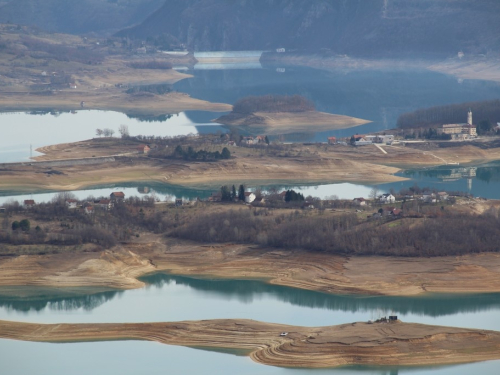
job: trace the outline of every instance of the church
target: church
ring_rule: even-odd
[[[464,140],[473,138],[477,137],[476,126],[473,124],[472,113],[471,109],[469,109],[467,117],[467,123],[451,124],[445,124],[441,126],[437,131],[441,134],[450,134],[452,137],[452,139],[459,140]]]

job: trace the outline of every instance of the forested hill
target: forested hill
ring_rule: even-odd
[[[194,50],[223,50],[270,49],[281,48],[317,51],[325,47],[336,53],[359,56],[416,55],[456,56],[459,51],[475,53],[500,52],[500,1],[494,0],[273,0],[166,0],[165,4],[138,26],[122,31],[118,34],[141,38],[153,37],[167,34],[174,37]]]
[[[0,0],[0,23],[11,23],[38,27],[47,31],[77,34],[93,32],[115,32],[123,28],[142,22],[149,15],[162,6],[165,0]]]

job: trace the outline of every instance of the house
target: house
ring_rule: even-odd
[[[286,191],[284,191],[280,193],[279,196],[284,202],[286,198]]]
[[[256,195],[252,192],[245,192],[245,203],[251,203],[256,199]]]
[[[360,197],[361,198],[355,198],[353,199],[353,203],[359,206],[365,206],[366,204],[366,200],[364,198]]]
[[[86,205],[84,208],[84,212],[89,215],[94,214],[94,207],[90,205]]]
[[[384,215],[392,215],[392,212],[397,208],[393,207],[385,207],[383,211]]]
[[[437,196],[440,201],[445,201],[447,200],[449,196],[447,192],[439,192],[438,191]]]
[[[398,217],[402,216],[403,212],[401,209],[396,208],[391,211],[391,215],[397,217]]]
[[[69,83],[69,88],[76,89],[77,87],[76,83],[72,82],[73,83]]]
[[[114,192],[110,194],[110,198],[113,203],[116,202],[120,202],[124,200],[125,198],[125,194],[122,192]]]
[[[380,203],[386,204],[387,203],[394,203],[396,199],[395,198],[392,194],[388,193],[384,194],[382,194],[382,195],[378,197]]]
[[[0,213],[5,213],[6,210],[5,207],[0,207]]]
[[[425,194],[419,199],[422,201],[428,203],[437,203],[436,194],[432,193],[430,194]]]
[[[354,138],[353,144],[356,146],[369,145],[373,143],[372,140],[368,139],[367,138],[366,136],[362,135],[356,135],[352,137]]]
[[[67,199],[65,202],[68,209],[76,209],[78,201],[74,199]]]
[[[32,200],[24,200],[24,206],[25,208],[30,209],[34,207],[35,205],[35,201],[31,199]]]
[[[391,144],[394,140],[394,135],[379,135],[375,137],[375,143],[387,144]]]
[[[257,197],[253,202],[255,204],[264,204],[265,202],[265,198],[261,197]]]
[[[211,194],[211,195],[208,199],[208,201],[213,202],[221,202],[222,200],[222,195],[220,191],[219,192],[215,192]]]
[[[337,143],[337,141],[336,137],[328,137],[328,144],[332,145]]]
[[[100,199],[102,200],[98,200],[94,201],[94,207],[105,210],[108,210],[112,208],[112,203],[110,199]]]
[[[305,209],[313,209],[316,207],[310,202],[306,202],[302,204],[302,208]]]
[[[148,145],[147,145],[141,144],[143,145],[139,145],[137,148],[139,154],[148,154],[151,149]]]
[[[258,141],[252,137],[243,137],[242,141],[241,142],[241,143],[249,145],[256,144]]]
[[[396,316],[389,316],[389,322],[394,322],[398,320],[398,317]]]

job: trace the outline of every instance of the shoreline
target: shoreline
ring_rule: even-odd
[[[488,253],[430,258],[376,257],[363,256],[351,257],[301,251],[271,249],[245,245],[218,244],[207,245],[176,241],[172,244],[150,235],[150,239],[122,245],[114,249],[100,252],[64,253],[41,255],[23,255],[15,257],[0,257],[0,287],[36,286],[69,288],[74,287],[97,287],[124,290],[144,287],[145,283],[139,278],[155,272],[190,277],[251,280],[258,280],[270,284],[337,295],[394,296],[416,296],[431,293],[470,294],[500,293],[500,254]]]
[[[218,118],[212,121],[228,126],[237,127],[252,132],[262,132],[268,135],[277,135],[300,132],[322,132],[332,130],[337,130],[351,128],[370,123],[371,121],[348,116],[327,113],[316,111],[305,111],[303,112],[257,112],[246,115],[235,113],[231,113]]]
[[[53,324],[40,324],[0,321],[0,338],[26,341],[45,342],[78,342],[124,340],[147,340],[172,345],[213,349],[243,350],[253,361],[265,365],[284,367],[309,368],[330,368],[348,365],[388,365],[411,366],[455,364],[500,359],[500,332],[435,326],[401,322],[368,324],[359,322],[335,326],[319,327],[301,327],[236,319],[234,320],[214,320],[155,323]],[[287,332],[287,336],[281,336],[281,332]]]

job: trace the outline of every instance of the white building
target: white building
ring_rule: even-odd
[[[394,203],[396,199],[395,198],[392,194],[388,193],[384,194],[383,194],[378,198],[380,203]]]
[[[74,199],[69,199],[67,200],[66,201],[66,205],[68,209],[76,209],[77,207],[77,205],[78,201]]]
[[[245,203],[251,203],[256,199],[256,195],[252,192],[245,192]]]

